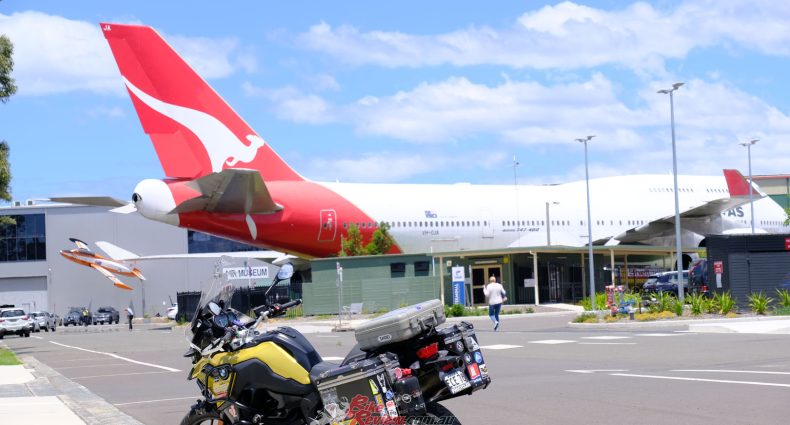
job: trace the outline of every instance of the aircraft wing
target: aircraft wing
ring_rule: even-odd
[[[210,174],[187,183],[189,187],[200,193],[201,195],[183,202],[170,212],[172,214],[199,211],[222,213],[269,214],[281,211],[283,207],[274,202],[265,184],[257,170],[243,169],[226,169],[220,172]]]
[[[157,260],[201,258],[219,258],[224,256],[239,259],[255,259],[270,263],[279,266],[287,262],[292,263],[297,270],[309,268],[309,263],[308,261],[292,255],[286,255],[277,251],[252,251],[230,252],[179,254],[169,254],[142,256],[138,255],[105,241],[97,241],[95,244],[111,258],[117,261],[128,261]]]
[[[729,197],[715,199],[680,212],[681,227],[684,219],[693,219],[717,216],[723,212],[745,204],[749,202],[749,182],[736,170],[727,169],[723,171],[728,187]],[[674,235],[675,214],[649,222],[644,225],[630,229],[614,237],[618,241],[625,243],[639,242],[650,238]],[[759,199],[767,195],[752,186],[752,198]]]
[[[107,196],[95,196],[91,197],[87,196],[81,197],[58,197],[48,198],[48,201],[62,203],[74,204],[79,205],[112,207],[115,208],[126,206],[129,202],[120,200]]]
[[[98,271],[110,280],[116,287],[127,290],[132,290],[132,288],[125,284],[120,281],[116,276],[105,269],[99,266],[94,264],[90,264],[89,266]]]

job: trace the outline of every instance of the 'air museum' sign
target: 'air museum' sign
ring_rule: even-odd
[[[223,268],[223,272],[229,280],[246,279],[260,279],[269,277],[268,266],[257,266],[255,267],[243,267],[227,268]]]

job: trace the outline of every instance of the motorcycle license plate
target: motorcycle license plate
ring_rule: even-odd
[[[447,386],[452,394],[455,394],[470,387],[471,383],[467,379],[463,370],[459,370],[448,375],[444,378],[444,381]]]

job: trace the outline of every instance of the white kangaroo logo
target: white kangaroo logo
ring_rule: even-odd
[[[222,171],[224,165],[233,166],[240,162],[250,162],[256,157],[258,149],[265,145],[265,140],[254,134],[245,136],[251,145],[246,145],[218,119],[204,112],[176,105],[166,103],[151,96],[141,90],[134,85],[124,76],[123,78],[126,85],[135,96],[152,109],[174,120],[194,133],[203,145],[210,159],[213,173]]]

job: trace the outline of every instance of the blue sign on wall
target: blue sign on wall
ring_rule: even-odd
[[[463,267],[452,267],[452,278],[453,304],[465,305],[465,292],[464,285],[465,275]]]

